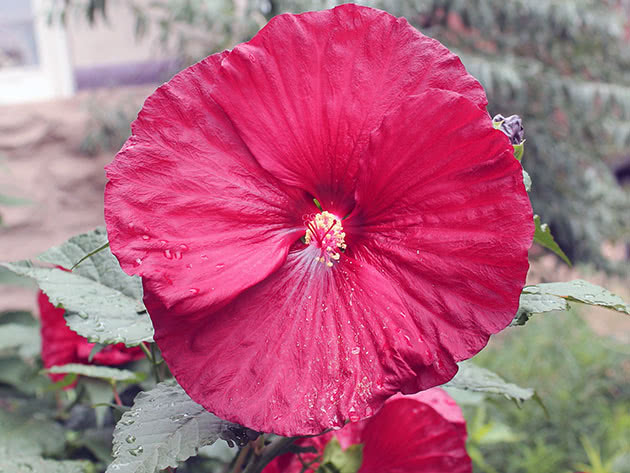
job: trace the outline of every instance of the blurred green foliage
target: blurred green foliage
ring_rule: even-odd
[[[508,330],[488,348],[475,357],[475,362],[511,379],[514,383],[525,383],[534,388],[541,398],[549,415],[537,403],[527,402],[518,410],[509,402],[488,401],[481,407],[466,407],[465,412],[470,428],[470,452],[483,460],[476,462],[476,470],[485,473],[501,472],[520,473],[552,473],[582,471],[593,473],[630,473],[630,372],[630,359],[628,347],[604,337],[597,336],[575,312],[551,314],[530,320],[526,329],[517,327]],[[491,425],[505,436],[494,435],[496,442],[483,441],[483,425]],[[483,409],[484,418],[480,427],[479,409]]]
[[[573,262],[589,262],[608,270],[627,270],[627,265],[614,266],[601,255],[601,242],[630,240],[630,196],[616,181],[610,169],[624,162],[630,167],[630,38],[630,5],[613,0],[363,0],[357,3],[384,9],[397,16],[404,16],[425,34],[435,37],[459,54],[469,71],[482,82],[488,93],[490,113],[519,114],[524,118],[527,140],[524,164],[536,184],[531,193],[536,212],[549,224],[560,245]],[[187,63],[250,38],[272,16],[281,12],[328,8],[343,2],[334,0],[165,0],[139,3],[132,1],[114,3],[110,0],[63,0],[61,12],[62,19],[72,10],[86,16],[90,22],[108,21],[108,9],[129,7],[136,17],[136,33],[140,39],[151,29],[157,28],[162,45],[169,48]]]

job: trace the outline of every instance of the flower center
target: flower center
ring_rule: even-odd
[[[339,260],[340,256],[340,251],[346,250],[345,237],[340,218],[326,211],[308,217],[310,218],[305,223],[307,229],[304,240],[307,245],[312,245],[320,250],[319,254],[315,259],[320,262],[325,264],[329,267],[333,267],[333,261]]]

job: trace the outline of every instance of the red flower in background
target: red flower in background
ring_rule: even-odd
[[[107,171],[105,215],[111,247],[126,273],[143,276],[144,300],[155,326],[155,338],[174,376],[193,399],[217,415],[256,430],[287,435],[310,434],[373,414],[395,392],[413,393],[446,382],[457,372],[457,362],[472,356],[513,319],[528,267],[527,254],[533,235],[532,211],[509,140],[492,126],[483,89],[447,48],[385,12],[349,4],[326,11],[277,16],[249,42],[209,57],[180,73],[148,98],[132,127],[132,135]]]
[[[64,318],[64,309],[55,307],[41,290],[38,296],[38,302],[40,313],[42,347],[41,352],[44,368],[72,363],[108,365],[118,365],[139,359],[144,356],[142,350],[138,347],[126,348],[124,344],[119,344],[107,346],[93,357],[92,362],[88,361],[90,353],[94,345],[68,327]],[[50,373],[49,377],[55,382],[64,378],[64,374],[54,374]]]
[[[355,423],[349,424],[341,430],[317,437],[298,440],[297,445],[301,447],[315,447],[318,453],[306,453],[300,454],[302,462],[294,453],[286,454],[276,459],[265,468],[264,473],[301,473],[304,464],[310,464],[310,469],[306,472],[316,471],[325,448],[332,438],[337,438],[344,450],[355,444],[363,444],[363,460],[358,473],[472,473],[472,463],[466,451],[466,425],[460,408],[447,393],[437,387],[417,394],[408,396],[397,395],[386,401],[383,408],[374,416]]]

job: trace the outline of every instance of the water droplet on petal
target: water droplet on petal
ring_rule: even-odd
[[[142,235],[142,239],[145,240],[149,240],[150,238],[150,236],[145,234],[146,235]]]
[[[166,258],[170,260],[174,257],[173,256],[170,249],[165,249],[163,253],[165,257]]]
[[[197,288],[192,288],[188,290],[190,291],[189,292],[194,295],[198,294],[201,291]]]
[[[224,268],[225,264],[223,263],[218,263],[216,266],[217,269],[220,270]]]
[[[126,440],[127,443],[134,443],[136,441],[136,437],[133,435],[128,435],[125,440]]]
[[[354,347],[351,351],[352,354],[357,355],[360,353],[360,347],[356,346],[358,347]]]
[[[140,266],[142,263],[143,262],[141,258],[136,258],[135,263],[136,266]]]
[[[187,245],[183,244],[181,244],[180,247],[181,251],[188,251],[189,247]]]
[[[208,256],[204,254],[202,254],[201,257],[202,260],[208,260]]]

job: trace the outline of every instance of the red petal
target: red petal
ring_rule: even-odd
[[[185,323],[165,307],[150,301],[148,308],[155,322],[155,337],[172,372],[191,398],[218,416],[256,430],[284,435],[316,434],[329,427],[342,426],[346,419],[366,417],[375,412],[389,396],[401,389],[409,390],[423,382],[424,366],[434,362],[413,321],[401,304],[394,287],[373,268],[344,256],[333,269],[315,261],[315,249],[309,246],[306,250],[291,252],[284,266],[257,285],[245,291],[229,305],[213,312],[203,311],[188,315]],[[456,365],[444,357],[441,374],[446,381],[456,372]]]
[[[42,344],[41,353],[44,368],[72,363],[88,364],[89,355],[94,345],[70,329],[66,324],[64,317],[64,309],[54,307],[44,293],[40,291],[38,297],[38,304],[40,312],[41,334],[41,340]],[[106,347],[93,358],[93,364],[110,365],[118,365],[139,359],[144,356],[140,348],[126,348],[124,344],[117,344]],[[52,381],[56,382],[64,378],[65,374],[48,374]]]
[[[460,408],[442,389],[436,388],[410,396],[397,395],[389,399],[381,410],[374,416],[359,422],[349,424],[339,431],[328,433],[322,436],[298,440],[296,444],[302,447],[314,447],[318,454],[308,453],[302,454],[302,460],[309,463],[323,453],[328,442],[335,436],[340,442],[344,449],[354,444],[363,443],[363,463],[358,473],[472,473],[472,463],[466,451],[466,425]],[[295,454],[286,454],[273,461],[263,473],[299,473],[303,466]],[[317,469],[317,464],[314,464],[313,471]]]
[[[368,142],[368,133],[379,125],[385,113],[394,108],[407,96],[420,93],[430,87],[457,91],[484,108],[487,102],[483,89],[475,79],[466,72],[459,59],[438,42],[421,34],[403,18],[398,19],[385,12],[348,3],[331,10],[277,16],[248,43],[239,45],[225,58],[211,94],[230,117],[249,148],[263,167],[288,184],[304,188],[320,200],[325,209],[344,216],[353,206],[354,184],[359,158]]]
[[[147,300],[159,298],[161,304],[176,310],[173,316],[187,316],[187,312],[209,307],[217,302],[224,303],[242,290],[258,282],[282,264],[291,243],[304,234],[302,216],[306,211],[303,193],[287,188],[270,175],[254,160],[227,117],[211,98],[208,90],[219,63],[226,53],[210,57],[183,71],[148,98],[132,128],[133,134],[107,170],[108,181],[105,197],[105,218],[112,250],[127,273],[142,276]],[[308,212],[316,209],[311,201]]]
[[[505,135],[493,129],[489,116],[470,101],[451,92],[433,90],[405,102],[401,108],[387,117],[379,130],[373,133],[370,146],[362,161],[362,173],[357,192],[358,212],[346,221],[347,232],[354,240],[348,239],[348,253],[377,267],[393,282],[426,343],[433,348],[441,348],[457,361],[469,358],[486,345],[489,335],[506,327],[516,313],[528,266],[527,252],[533,237],[532,209],[522,181],[522,170]],[[418,384],[416,391],[444,382],[436,378],[435,382],[428,385]]]
[[[76,350],[77,345],[83,341],[87,344],[87,341],[71,330],[66,325],[64,317],[65,310],[61,308],[56,308],[50,303],[48,298],[44,293],[40,291],[38,297],[38,304],[40,312],[41,334],[41,353],[43,364],[46,369],[56,365],[61,365],[78,362],[78,358]],[[64,378],[64,374],[49,374],[50,379],[55,382]]]
[[[432,390],[429,395],[399,397],[388,401],[378,414],[365,421],[362,437],[364,445],[363,454],[363,464],[358,473],[472,473],[472,465],[466,451],[466,435],[465,422],[458,406],[442,390]]]

